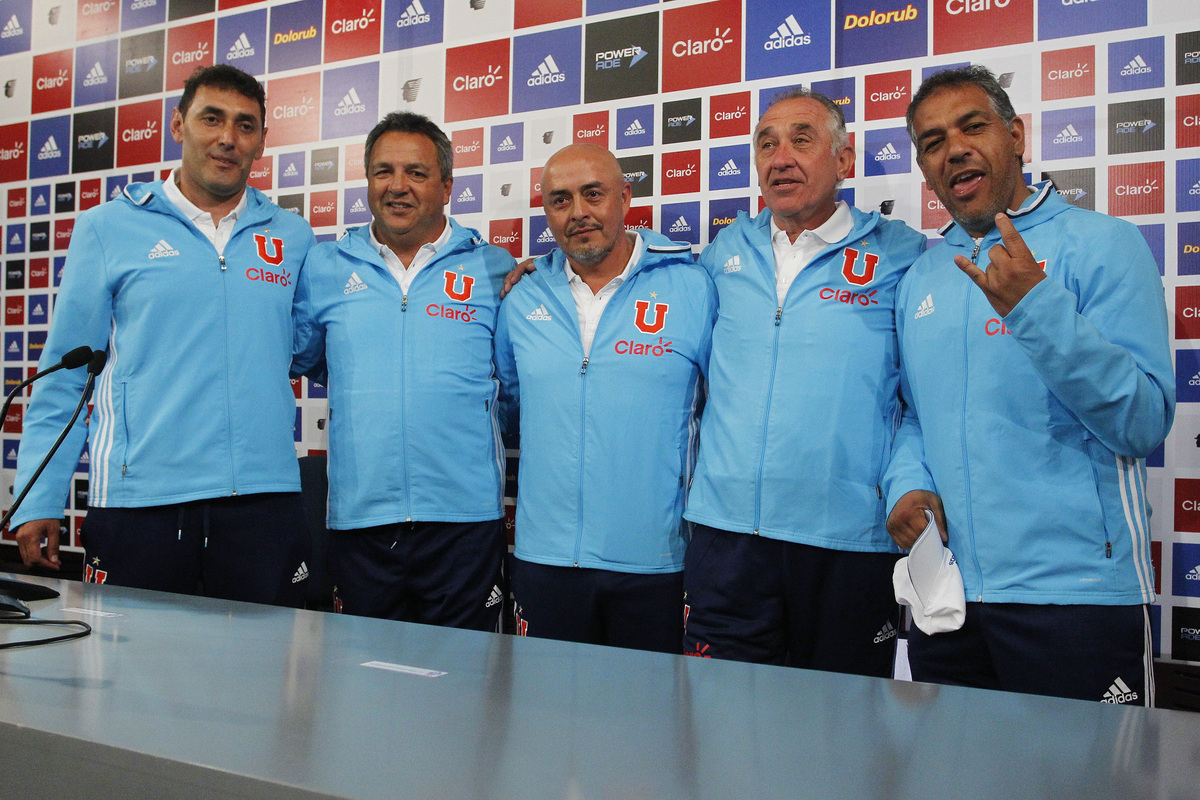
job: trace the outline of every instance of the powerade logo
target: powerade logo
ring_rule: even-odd
[[[865,135],[865,145],[864,149],[866,162],[865,176],[878,176],[894,174],[905,174],[911,172],[911,145],[905,128],[886,129],[867,131]]]
[[[1078,36],[1105,31],[1144,27],[1147,23],[1147,0],[1042,0],[1038,4],[1038,35],[1041,40]]]
[[[1171,610],[1173,631],[1171,657],[1178,660],[1200,661],[1200,608],[1195,608],[1176,606]]]
[[[164,79],[165,31],[161,29],[122,38],[119,45],[118,97],[122,99],[163,92]]]
[[[655,192],[655,182],[653,176],[654,160],[652,155],[639,155],[635,156],[625,156],[617,159],[625,179],[631,186],[633,198],[644,198],[653,196]]]
[[[653,146],[654,142],[655,110],[655,105],[642,105],[634,107],[618,108],[617,113],[616,131],[617,135],[617,149],[622,149]]]
[[[1200,83],[1200,30],[1177,34],[1175,43],[1176,53],[1176,85],[1181,86]]]
[[[640,45],[630,45],[622,49],[601,51],[594,54],[593,69],[598,70],[613,70],[634,66],[648,54]]]
[[[1111,93],[1164,87],[1165,65],[1164,40],[1161,36],[1125,42],[1115,42],[1110,44],[1108,50],[1109,72],[1109,89]]]
[[[512,102],[514,112],[578,105],[581,97],[582,79],[580,68],[580,53],[582,49],[582,29],[578,26],[515,37],[513,41],[513,73],[522,79],[514,81]]]
[[[1075,206],[1089,210],[1095,210],[1095,169],[1090,167],[1081,169],[1059,170],[1041,172],[1041,180],[1051,180],[1059,194],[1068,202]]]
[[[387,52],[408,49],[442,42],[444,23],[444,0],[385,0],[383,23],[383,50]]]
[[[659,40],[659,18],[657,12],[602,22],[587,24],[586,29],[583,67],[584,73],[584,102],[591,103],[657,93],[659,85],[657,44]]]
[[[148,71],[154,68],[159,62],[157,58],[153,55],[148,55],[126,60],[124,66],[126,74],[134,74]]]
[[[1108,107],[1109,127],[1109,154],[1118,154],[1155,151],[1163,151],[1165,139],[1164,130],[1165,107],[1163,98],[1113,104]]]
[[[1091,106],[1081,108],[1047,111],[1042,114],[1041,132],[1042,157],[1049,160],[1069,158],[1090,157],[1095,156],[1095,108]]]
[[[84,134],[77,137],[77,148],[81,150],[101,147],[109,141],[110,137],[103,131],[92,133]]]
[[[709,152],[709,190],[749,188],[750,183],[751,168],[750,163],[750,147],[745,145],[728,146],[711,148]]]
[[[663,144],[670,144],[694,141],[698,141],[701,137],[702,99],[697,97],[663,103],[662,109],[663,120],[662,135]]]

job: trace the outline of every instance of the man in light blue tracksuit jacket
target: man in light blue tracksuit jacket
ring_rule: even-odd
[[[653,231],[625,231],[631,191],[613,154],[593,145],[573,145],[553,155],[542,174],[546,219],[561,248],[537,260],[537,269],[514,288],[501,307],[496,339],[497,366],[511,423],[518,407],[521,439],[514,576],[518,634],[679,653],[682,628],[682,565],[688,536],[681,516],[694,457],[696,426],[716,301],[711,281],[694,263],[689,245],[671,242]]]
[[[506,542],[501,522],[504,461],[496,410],[497,383],[493,367],[493,340],[502,279],[514,264],[511,255],[444,215],[452,184],[452,152],[449,140],[433,122],[417,114],[396,113],[387,115],[368,136],[365,153],[372,224],[350,230],[340,241],[320,244],[310,254],[296,298],[294,371],[327,383],[329,390],[329,527],[336,531],[329,543],[329,567],[335,586],[335,608],[346,613],[496,631],[503,603],[501,571]]]
[[[1149,704],[1153,697],[1147,604],[1154,599],[1144,457],[1164,440],[1174,415],[1174,384],[1161,279],[1149,249],[1134,225],[1069,205],[1048,182],[1029,188],[1022,177],[1023,125],[994,77],[981,66],[941,73],[925,82],[910,105],[909,123],[924,176],[955,219],[942,230],[946,240],[916,262],[901,284],[897,305],[906,411],[887,478],[890,530],[903,547],[911,546],[929,508],[938,518],[962,574],[968,606],[962,629],[933,635],[911,631],[909,653],[915,679],[1121,703]]]
[[[881,481],[898,415],[898,359],[893,313],[894,295],[899,278],[923,249],[925,238],[899,222],[864,213],[836,201],[836,186],[852,169],[854,158],[840,108],[823,96],[796,90],[774,101],[756,126],[753,150],[766,210],[753,219],[743,213],[706,248],[700,259],[718,288],[720,313],[713,335],[709,396],[702,423],[699,459],[685,517],[697,524],[685,567],[687,603],[685,654],[887,676],[891,674],[898,616],[889,577],[898,552],[885,531]]]
[[[121,197],[82,214],[75,225],[42,364],[49,365],[80,344],[107,351],[108,361],[96,384],[90,425],[78,422],[14,518],[25,562],[56,568],[59,527],[70,481],[86,439],[90,444],[89,512],[83,528],[87,581],[291,605],[303,601],[307,536],[299,501],[300,482],[293,438],[295,403],[288,381],[293,293],[314,234],[304,220],[280,208],[245,183],[252,163],[264,149],[263,89],[253,77],[222,64],[196,72],[188,82],[172,122],[172,133],[183,145],[183,164],[165,181],[129,186]],[[81,370],[58,372],[36,384],[22,439],[16,488],[19,493],[69,418],[85,381]]]

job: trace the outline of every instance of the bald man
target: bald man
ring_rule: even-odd
[[[502,302],[495,339],[503,416],[522,433],[513,584],[519,634],[677,653],[681,651],[683,621],[682,566],[688,535],[682,515],[695,452],[697,417],[717,306],[712,280],[694,262],[689,245],[671,242],[655,232],[625,230],[632,192],[613,154],[595,145],[572,145],[551,156],[542,173],[544,209],[558,248],[540,260]]]

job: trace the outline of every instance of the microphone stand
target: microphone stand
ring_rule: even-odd
[[[107,352],[99,350],[92,352],[88,367],[88,374],[83,391],[70,419],[9,510],[0,521],[0,529],[4,528],[20,506],[31,489],[43,472],[76,422],[88,400],[96,377],[102,370],[107,359]],[[29,599],[41,599],[58,596],[58,591],[8,579],[0,579],[0,590],[22,599],[23,591]],[[16,388],[8,397],[3,408],[5,413],[18,392],[41,376],[63,368],[73,368],[65,355],[63,362],[28,379]],[[77,352],[72,350],[68,356]],[[39,596],[29,597],[31,593]]]

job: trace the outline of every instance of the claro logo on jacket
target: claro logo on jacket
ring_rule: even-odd
[[[268,237],[263,234],[254,234],[257,254],[262,261],[269,265],[277,267],[284,262],[284,244],[281,239],[274,237]],[[277,273],[260,267],[249,267],[245,274],[248,280],[274,284],[286,287],[291,285],[291,273],[281,271]]]

